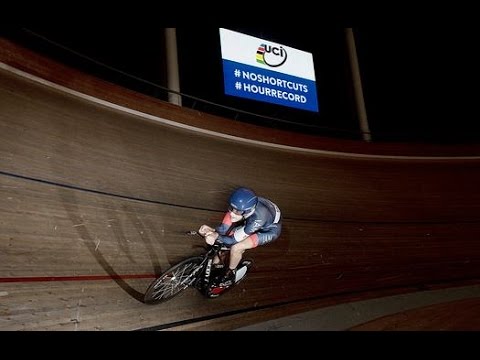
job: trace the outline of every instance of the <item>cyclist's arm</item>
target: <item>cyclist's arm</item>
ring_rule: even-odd
[[[217,226],[215,230],[219,235],[223,236],[227,235],[230,231],[232,227],[233,223],[229,212],[227,212],[224,217],[221,224],[218,226]]]
[[[228,245],[232,245],[236,243],[237,242],[233,236],[219,235],[219,238],[218,236],[217,241],[223,244]]]
[[[221,224],[217,228],[216,230],[219,235],[217,241],[221,242],[227,245],[232,245],[238,242],[242,241],[253,234],[259,231],[265,223],[265,220],[257,217],[252,217],[247,219],[245,225],[237,227],[233,233],[230,231],[232,227],[232,221],[229,213],[227,213],[224,218]]]
[[[255,233],[255,231],[248,232],[245,225],[240,227],[236,228],[234,232],[229,236],[224,235],[220,235],[217,240],[218,241],[223,243],[227,245],[232,245],[245,239]]]

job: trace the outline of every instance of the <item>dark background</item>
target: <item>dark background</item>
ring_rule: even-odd
[[[469,28],[431,26],[423,27],[378,26],[374,27],[354,27],[368,120],[373,141],[401,141],[443,143],[478,142],[477,128],[478,116],[477,91],[479,57],[476,50],[476,33]],[[343,138],[362,139],[354,99],[344,31],[342,27],[309,28],[299,27],[223,26],[230,29],[313,53],[320,113],[311,112],[224,95],[222,64],[218,27],[177,27],[178,49],[183,105],[232,119],[288,130]],[[76,25],[58,27],[37,25],[25,27],[10,27],[4,31],[4,35],[37,51],[100,77],[154,97],[166,100],[166,71],[164,57],[165,42],[163,28],[148,25],[136,27]]]
[[[406,140],[417,139],[432,142],[451,142],[478,141],[477,124],[479,117],[478,103],[479,57],[477,49],[477,32],[472,27],[458,26],[445,22],[442,26],[404,27],[394,27],[360,28],[356,30],[356,40],[370,127],[379,138]]]

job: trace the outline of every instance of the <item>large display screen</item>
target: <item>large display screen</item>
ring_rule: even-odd
[[[225,94],[315,112],[319,111],[317,98],[315,74],[312,54],[287,46],[226,29],[220,28],[221,53],[223,62],[224,84]]]

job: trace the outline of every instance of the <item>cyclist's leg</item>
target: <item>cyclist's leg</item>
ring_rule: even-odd
[[[282,226],[279,224],[272,224],[267,230],[253,234],[240,242],[232,245],[230,252],[230,260],[229,269],[236,269],[240,262],[245,251],[246,250],[250,249],[267,244],[277,239],[280,235]]]
[[[281,224],[274,224],[264,231],[253,234],[241,241],[235,244],[230,247],[230,258],[229,265],[224,274],[216,279],[215,283],[221,286],[229,287],[234,281],[237,268],[242,260],[243,254],[246,250],[269,243],[277,239],[281,232]]]
[[[258,245],[258,234],[253,234],[245,239],[231,246],[230,251],[230,258],[229,265],[223,275],[216,278],[215,283],[221,287],[226,288],[232,286],[236,281],[236,271],[239,264],[242,259],[242,256],[245,250],[249,249],[254,248]],[[242,270],[242,278],[247,270],[246,269]]]
[[[254,248],[258,246],[259,242],[259,238],[258,234],[252,234],[252,235],[237,243],[231,246],[230,251],[229,269],[233,270],[236,269],[242,258],[243,254],[246,250]]]

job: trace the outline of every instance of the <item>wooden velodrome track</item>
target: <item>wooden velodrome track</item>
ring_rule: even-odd
[[[239,123],[167,104],[101,81],[28,51],[4,39],[0,39],[0,330],[40,330],[231,329],[264,320],[337,303],[412,291],[477,283],[480,278],[480,146],[378,144],[296,135]],[[249,277],[232,291],[213,301],[190,289],[169,302],[151,307],[140,302],[144,292],[156,275],[183,258],[202,252],[202,240],[186,236],[185,232],[206,223],[214,226],[221,220],[230,191],[242,184],[275,201],[283,211],[284,229],[280,240],[245,254],[256,263]],[[480,329],[478,321],[469,327]]]

